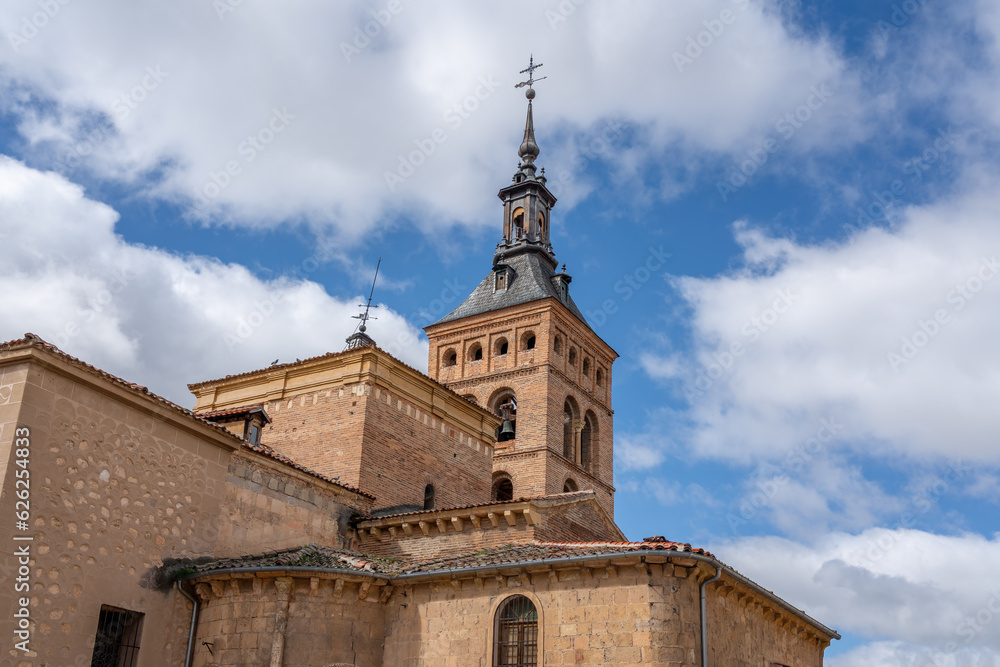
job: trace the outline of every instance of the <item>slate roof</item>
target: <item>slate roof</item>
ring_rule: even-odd
[[[569,295],[564,303],[559,293],[552,281],[555,271],[552,263],[539,251],[529,251],[506,256],[501,263],[513,269],[513,277],[506,290],[494,292],[494,271],[490,272],[465,300],[461,304],[435,324],[439,324],[535,301],[551,297],[563,302],[574,316],[589,327],[585,317]]]

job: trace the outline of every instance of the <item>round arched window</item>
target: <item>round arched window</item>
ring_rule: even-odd
[[[536,667],[538,660],[538,613],[532,601],[523,595],[515,595],[503,602],[497,610],[494,633],[494,658],[493,663],[495,667]]]

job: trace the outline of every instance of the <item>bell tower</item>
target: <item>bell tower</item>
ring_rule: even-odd
[[[613,412],[611,406],[611,367],[618,354],[593,331],[570,295],[571,276],[557,263],[550,239],[550,216],[557,199],[547,188],[543,168],[536,174],[539,149],[535,139],[532,104],[535,96],[533,72],[539,67],[531,61],[524,71],[530,77],[516,87],[527,87],[528,106],[523,139],[518,150],[520,161],[511,183],[497,193],[503,204],[503,227],[489,274],[455,310],[425,329],[430,342],[428,372],[431,377],[501,417],[494,454],[493,499],[500,500],[593,489],[602,507],[613,520]]]

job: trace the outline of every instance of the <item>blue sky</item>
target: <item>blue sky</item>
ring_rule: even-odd
[[[511,182],[526,104],[515,85],[530,53],[543,64],[534,111],[541,164],[557,197],[552,232],[557,257],[573,276],[573,296],[600,335],[622,355],[613,368],[618,522],[631,539],[657,534],[702,546],[845,635],[827,651],[829,665],[1000,665],[1000,538],[997,533],[1000,450],[999,264],[1000,7],[985,0],[952,2],[586,2],[579,0],[504,3],[320,2],[43,2],[11,0],[0,12],[0,339],[35,332],[73,354],[188,406],[186,383],[341,349],[380,256],[383,261],[371,333],[383,348],[426,370],[425,326],[457,304],[487,272],[502,225],[496,191]]]

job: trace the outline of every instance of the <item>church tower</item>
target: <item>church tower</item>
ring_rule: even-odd
[[[544,170],[537,174],[535,160],[540,152],[534,136],[532,101],[535,97],[533,71],[538,68],[532,61],[526,71],[528,105],[524,136],[518,152],[520,162],[511,184],[497,193],[504,206],[502,233],[489,274],[455,310],[425,330],[430,342],[428,372],[432,378],[498,415],[503,421],[496,434],[492,495],[495,501],[593,489],[602,507],[613,520],[613,412],[611,406],[611,367],[618,354],[593,331],[570,295],[571,278],[563,264],[560,271],[550,240],[550,213],[557,200],[547,188]]]

